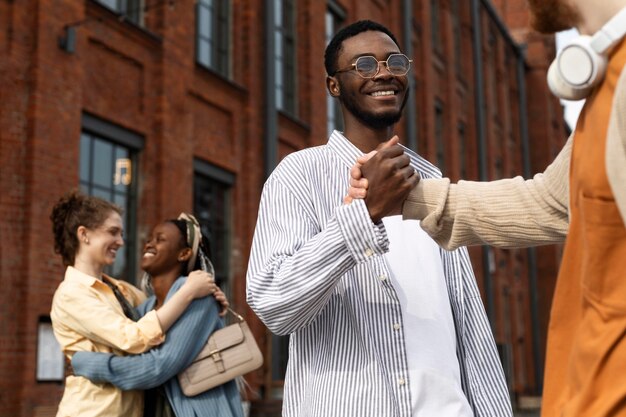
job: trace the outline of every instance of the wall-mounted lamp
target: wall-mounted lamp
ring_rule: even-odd
[[[59,37],[58,41],[59,47],[67,53],[72,54],[75,52],[76,36],[76,28],[74,25],[66,26],[62,29],[65,29],[63,35]]]

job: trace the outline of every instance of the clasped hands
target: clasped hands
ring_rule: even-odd
[[[410,157],[404,153],[404,149],[400,146],[398,136],[394,136],[388,141],[381,144],[373,151],[358,158],[355,164],[350,171],[350,185],[347,195],[344,199],[344,203],[349,204],[355,199],[364,199],[371,218],[374,223],[379,222],[382,218],[390,215],[401,214],[402,206],[410,191],[416,186],[420,179],[419,175],[410,165]]]

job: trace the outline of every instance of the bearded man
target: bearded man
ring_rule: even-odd
[[[574,99],[587,98],[575,130],[554,162],[542,173],[529,180],[517,178],[484,183],[466,182],[451,185],[448,179],[423,179],[410,193],[403,207],[404,218],[422,219],[422,226],[438,242],[450,250],[460,245],[487,244],[504,247],[521,247],[566,241],[554,296],[549,326],[542,417],[595,417],[626,416],[626,251],[626,56],[626,0],[529,0],[533,26],[546,34],[575,26],[583,36],[562,50],[548,72],[549,87],[560,97]],[[393,176],[394,171],[405,167],[398,158],[388,158],[389,152],[366,163],[364,157],[352,170],[351,198],[367,197],[367,201],[396,201],[397,196],[383,192],[385,184],[381,179]]]
[[[399,174],[383,180],[392,186],[393,199],[341,204],[349,183],[349,170],[355,159],[391,138],[395,122],[399,121],[406,98],[411,59],[402,54],[394,36],[388,29],[372,21],[359,21],[340,30],[329,44],[325,54],[328,92],[340,102],[346,131],[332,133],[326,145],[303,150],[286,156],[268,179],[263,190],[247,276],[247,301],[262,321],[276,334],[291,335],[282,416],[391,417],[431,416],[444,417],[504,417],[512,415],[507,386],[466,250],[443,251],[419,227],[417,221],[400,218],[400,203],[417,182],[416,170],[422,177],[441,177],[440,171],[413,152],[392,145],[399,140],[396,136],[375,158],[396,158],[404,167]]]

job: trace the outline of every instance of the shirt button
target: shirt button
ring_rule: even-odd
[[[403,386],[405,383],[405,379],[403,378],[399,378],[398,381],[397,381],[400,386]]]
[[[379,278],[380,281],[385,281],[387,278],[387,276],[385,275],[380,275]]]
[[[373,255],[374,253],[372,249],[371,248],[367,248],[365,251],[365,255],[368,257],[374,256]]]
[[[400,330],[401,327],[400,324],[396,323],[393,326],[394,330]]]

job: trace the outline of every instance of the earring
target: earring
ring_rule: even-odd
[[[89,242],[88,238],[85,238],[84,241],[85,244],[89,244]]]

